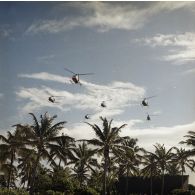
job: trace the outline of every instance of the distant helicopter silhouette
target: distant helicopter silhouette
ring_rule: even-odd
[[[101,107],[107,107],[105,101],[102,101],[101,103]]]
[[[89,114],[86,114],[85,117],[85,119],[90,119],[91,118]]]
[[[153,115],[149,115],[147,112],[147,116],[146,119],[147,121],[151,121],[151,116],[159,116],[154,114]]]
[[[57,101],[55,100],[54,96],[51,96],[48,98],[49,102],[54,103]]]
[[[105,101],[102,101],[100,105],[102,105],[100,106],[105,108],[106,106],[107,108],[106,101],[109,101],[113,99],[109,99]]]
[[[145,106],[149,106],[149,104],[147,100],[151,98],[157,97],[155,96],[157,95],[153,96],[147,97],[142,100],[141,105],[145,107]]]
[[[55,97],[65,97],[63,96],[55,96],[51,95],[53,96],[49,96],[48,101],[52,103],[60,103],[56,101]]]
[[[86,73],[82,74],[78,73],[74,73],[74,72],[66,68],[64,68],[65,70],[73,74],[73,76],[72,76],[70,81],[71,81],[72,84],[80,84],[81,85],[80,79],[80,75],[91,75],[95,73]]]

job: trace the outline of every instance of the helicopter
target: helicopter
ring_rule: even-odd
[[[151,116],[159,116],[154,114],[153,115],[149,115],[147,112],[147,115],[146,120],[149,121],[151,120]]]
[[[65,70],[73,74],[73,76],[71,78],[70,82],[73,84],[80,84],[81,85],[80,79],[80,75],[91,75],[95,73],[86,73],[82,74],[78,73],[74,73],[74,72],[66,68],[64,68]]]
[[[113,99],[109,99],[105,101],[102,101],[100,105],[102,106],[100,107],[108,107],[106,105],[106,101],[109,101]]]
[[[106,107],[105,101],[102,101],[101,103],[101,107]]]
[[[142,100],[141,105],[144,106],[149,106],[149,104],[147,100],[151,98],[155,97],[157,96],[149,96],[151,97],[147,97]]]
[[[57,101],[55,99],[54,96],[50,96],[48,99],[49,102],[54,103]]]
[[[65,97],[63,96],[55,96],[51,95],[50,97],[49,95],[48,101],[52,103],[60,103],[56,101],[55,97]]]
[[[88,114],[86,114],[85,117],[85,119],[90,119],[90,115]]]

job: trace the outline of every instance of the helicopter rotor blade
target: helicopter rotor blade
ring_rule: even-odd
[[[50,97],[66,97],[64,96],[58,96],[53,95],[53,96]]]
[[[85,73],[83,74],[77,74],[80,75],[94,75],[94,73]]]
[[[148,99],[152,98],[157,97],[157,95],[153,95],[155,96],[152,96],[144,98],[144,99]]]
[[[77,74],[72,71],[66,68],[64,68],[65,70],[73,74]]]
[[[160,116],[158,115],[152,114],[149,116]]]

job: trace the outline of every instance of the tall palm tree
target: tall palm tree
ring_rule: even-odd
[[[9,130],[7,133],[7,137],[0,135],[0,141],[2,142],[0,145],[0,159],[1,163],[5,165],[6,163],[8,166],[8,174],[7,187],[9,190],[11,179],[11,178],[14,168],[14,162],[16,158],[17,154],[22,147],[23,146],[20,137],[20,132],[16,129],[12,134]]]
[[[40,117],[40,121],[39,123],[36,117],[33,113],[29,113],[33,118],[34,124],[30,126],[27,129],[27,126],[23,126],[24,128],[24,132],[26,136],[25,141],[28,145],[35,149],[36,153],[36,157],[35,162],[33,168],[33,173],[31,177],[30,184],[30,194],[33,194],[34,188],[34,183],[37,170],[37,167],[41,160],[42,159],[51,159],[51,157],[49,153],[50,148],[49,144],[53,142],[57,136],[59,132],[63,127],[63,126],[66,122],[65,121],[57,123],[53,125],[53,123],[54,119],[58,116],[55,115],[51,117],[46,113]]]
[[[94,124],[86,123],[89,125],[90,125],[95,132],[97,138],[91,139],[92,140],[87,140],[89,144],[91,144],[98,147],[98,153],[103,155],[104,165],[104,169],[103,188],[103,195],[106,195],[107,193],[107,180],[108,170],[110,162],[110,154],[115,147],[122,142],[122,138],[119,135],[120,130],[127,124],[123,124],[122,126],[118,127],[111,127],[112,123],[112,120],[109,122],[106,118],[100,117],[103,123],[103,129],[101,129],[98,125]]]
[[[180,175],[181,173],[180,167],[179,166],[176,161],[172,160],[172,161],[167,168],[167,174],[170,175]]]
[[[142,163],[144,167],[143,167],[142,171],[142,175],[145,177],[149,177],[150,179],[150,194],[152,195],[153,193],[153,177],[159,175],[160,173],[160,171],[157,165],[157,159],[155,158],[155,154],[154,154],[150,152],[146,152],[144,156],[143,155],[143,159]]]
[[[164,178],[165,172],[167,169],[172,160],[172,158],[174,154],[172,152],[173,147],[168,150],[166,150],[166,149],[164,145],[165,144],[161,145],[157,143],[155,146],[154,144],[155,150],[154,156],[156,160],[161,171],[162,178],[161,195],[165,194],[164,193]]]
[[[70,137],[66,135],[62,134],[62,136],[59,136],[55,138],[54,143],[49,144],[49,146],[51,149],[50,154],[51,156],[54,160],[57,159],[59,160],[58,167],[59,169],[62,161],[66,167],[68,163],[68,159],[69,159],[73,156],[72,152],[75,147],[75,142],[74,138]],[[56,167],[56,162],[55,165]]]
[[[91,157],[96,153],[96,150],[93,150],[88,148],[86,143],[84,141],[83,143],[78,145],[78,147],[74,148],[73,151],[74,153],[71,161],[70,164],[74,164],[74,168],[73,169],[76,174],[73,175],[76,176],[80,184],[80,187],[82,187],[84,183],[88,178],[89,175],[88,174],[90,170],[93,170],[93,167],[97,165],[97,160]]]
[[[20,157],[18,159],[18,165],[17,167],[19,172],[19,176],[21,179],[21,185],[25,186],[25,185],[27,181],[27,188],[28,190],[30,186],[31,176],[33,174],[34,170],[34,164],[36,160],[36,151],[33,149],[25,148],[27,149],[23,149],[20,153]]]
[[[124,137],[123,141],[121,146],[115,150],[116,160],[117,158],[116,163],[117,161],[120,167],[120,171],[122,171],[124,175],[125,172],[126,174],[126,195],[128,194],[128,177],[131,175],[138,175],[139,173],[139,166],[141,162],[142,157],[141,152],[144,152],[144,149],[136,145],[137,143],[137,139],[135,139],[128,137]]]
[[[173,162],[177,163],[178,167],[181,171],[182,179],[182,187],[183,185],[183,175],[186,171],[185,167],[187,167],[191,170],[193,171],[193,168],[195,161],[191,159],[189,159],[188,153],[184,148],[180,148],[180,149],[176,147],[173,148],[176,150],[176,154],[173,157]]]

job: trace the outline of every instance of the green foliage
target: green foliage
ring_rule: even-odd
[[[14,189],[10,190],[6,189],[0,189],[0,195],[28,195],[28,192],[25,191],[20,189]]]
[[[189,184],[188,187],[189,190],[194,190],[195,192],[195,186],[191,184]]]
[[[35,191],[39,192],[44,191],[48,191],[46,190],[51,189],[52,181],[51,177],[47,174],[40,174],[36,177],[35,184]]]
[[[4,175],[0,175],[0,189],[2,187],[6,187],[6,181]]]
[[[52,191],[54,190],[49,190],[45,192],[45,195],[64,195],[64,193],[60,192]]]
[[[81,189],[77,189],[74,194],[75,195],[100,195],[95,189],[91,188],[79,188]]]
[[[173,190],[171,194],[174,195],[191,195],[191,193],[192,192],[181,189],[176,189],[174,190]]]
[[[67,170],[66,169],[64,170],[58,170],[54,172],[52,180],[52,189],[57,191],[64,192],[72,192],[74,189],[74,183],[69,174]]]

